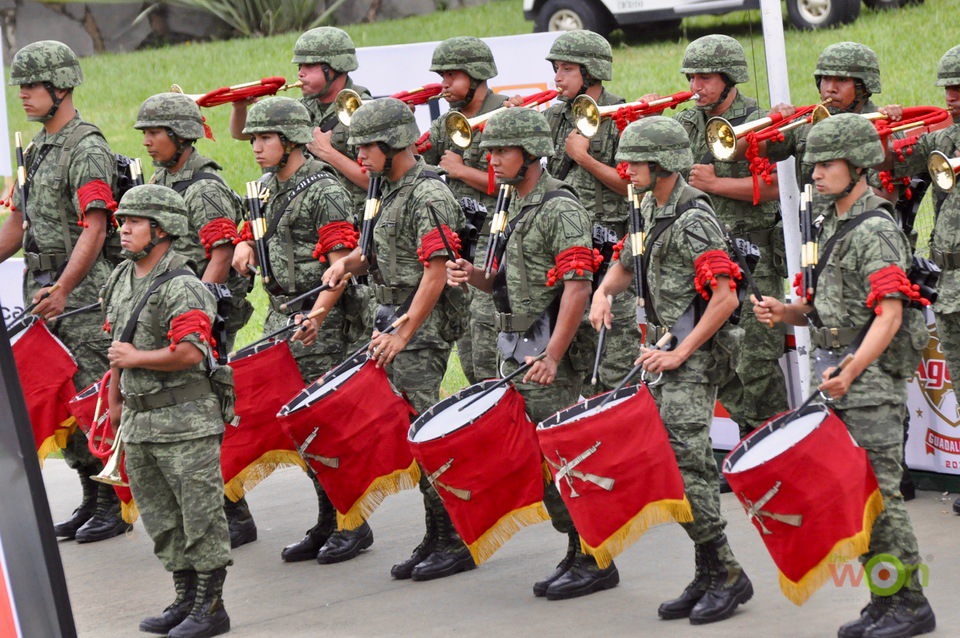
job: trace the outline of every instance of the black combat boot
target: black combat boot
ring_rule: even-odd
[[[54,525],[54,532],[57,537],[73,540],[77,532],[94,514],[97,502],[97,492],[98,484],[85,471],[78,471],[82,489],[82,502],[74,511],[71,517]]]
[[[711,580],[707,590],[690,612],[690,623],[696,625],[705,624],[720,621],[732,616],[737,606],[745,603],[753,597],[752,583],[737,563],[724,535],[704,544],[705,557],[711,572]]]
[[[194,603],[187,618],[168,633],[169,638],[207,638],[230,632],[230,620],[224,607],[222,595],[226,569],[222,568],[209,572],[197,572],[197,590]]]
[[[229,529],[231,550],[255,541],[258,535],[256,524],[244,497],[235,502],[224,496],[224,509]]]
[[[336,529],[336,510],[324,493],[318,491],[319,509],[317,524],[306,532],[305,537],[298,542],[285,546],[281,553],[281,558],[286,562],[296,562],[316,559],[320,550]]]
[[[916,495],[916,487],[911,472],[904,465],[903,474],[900,483],[899,489],[904,501],[910,501],[915,499]]]
[[[580,539],[577,532],[573,531],[568,534],[568,546],[567,553],[559,563],[553,573],[545,579],[537,582],[533,585],[533,591],[536,597],[541,597],[545,596],[549,586],[569,570],[579,550],[580,544]]]
[[[409,579],[415,567],[434,551],[437,543],[437,526],[430,509],[425,509],[425,534],[421,542],[413,551],[410,557],[406,560],[391,567],[391,576],[396,579]]]
[[[353,530],[338,530],[331,535],[319,551],[317,555],[317,563],[322,564],[332,564],[347,561],[356,557],[362,551],[370,547],[373,543],[374,539],[372,530],[365,520],[361,526]]]
[[[879,618],[865,629],[863,633],[863,638],[907,638],[931,632],[936,628],[936,619],[933,611],[929,603],[922,593],[918,592],[901,590],[892,596],[890,603]]]
[[[866,629],[880,618],[889,606],[890,601],[890,597],[882,597],[875,594],[871,594],[871,601],[861,610],[860,617],[853,621],[846,623],[839,628],[838,633],[838,638],[862,638]]]
[[[709,586],[711,575],[704,547],[700,544],[695,544],[695,572],[693,580],[689,583],[679,597],[662,603],[658,609],[658,614],[661,619],[668,620],[688,618],[693,608],[701,599]]]
[[[956,514],[960,514],[960,499],[956,499],[953,504],[953,510]]]
[[[176,598],[159,616],[149,617],[142,620],[139,627],[140,631],[150,633],[165,635],[185,620],[193,606],[197,590],[197,573],[191,570],[175,571],[173,576],[176,593]]]
[[[614,563],[610,563],[607,568],[601,570],[593,556],[583,553],[578,546],[575,556],[568,570],[564,573],[547,588],[545,596],[548,600],[561,600],[579,597],[616,587],[619,582],[619,573]]]
[[[76,531],[75,540],[79,543],[97,542],[121,535],[133,528],[132,524],[125,522],[121,516],[120,502],[112,485],[102,484],[98,486],[96,509],[93,516]]]
[[[411,575],[412,580],[419,581],[425,581],[441,578],[476,568],[476,564],[469,550],[454,527],[448,513],[444,508],[434,508],[433,514],[437,531],[437,541],[432,552],[413,568]]]

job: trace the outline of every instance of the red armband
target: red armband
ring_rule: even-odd
[[[700,255],[695,261],[695,276],[694,280],[695,288],[703,298],[709,300],[712,289],[716,289],[718,285],[717,276],[727,276],[731,279],[729,283],[731,290],[736,290],[736,281],[742,277],[742,273],[738,265],[732,261],[727,253],[722,250],[710,250]]]
[[[330,222],[318,230],[318,240],[312,255],[322,263],[327,263],[326,253],[340,247],[351,250],[358,245],[359,234],[351,223],[344,221]]]
[[[563,276],[570,271],[575,271],[577,275],[581,276],[586,272],[596,272],[597,268],[603,263],[602,257],[597,249],[577,246],[566,249],[555,257],[555,267],[548,270],[546,285],[549,287],[562,280]]]
[[[234,240],[234,244],[238,244],[245,241],[254,241],[252,230],[252,223],[248,221],[249,222],[245,222],[239,232],[239,236]]]
[[[618,261],[628,235],[626,235],[621,239],[615,245],[614,243],[612,257],[611,261],[614,262]]]
[[[812,297],[810,296],[808,292],[803,290],[803,272],[799,272],[795,274],[793,282],[793,286],[795,293],[797,297],[806,299],[807,302],[812,301]]]
[[[208,343],[212,349],[217,345],[212,335],[212,325],[208,316],[201,310],[195,309],[186,312],[174,318],[171,323],[171,328],[167,335],[171,342],[170,350],[174,350],[178,343],[191,334],[197,334],[201,342]]]
[[[79,203],[79,213],[78,226],[89,227],[86,218],[86,209],[92,202],[100,200],[105,201],[105,209],[112,213],[117,210],[117,204],[113,198],[113,193],[109,185],[102,180],[97,179],[86,183],[77,190],[77,194]]]
[[[440,230],[435,228],[421,238],[421,244],[417,251],[418,258],[425,268],[429,266],[429,261],[434,252],[441,251],[445,251],[445,247],[440,235]],[[450,229],[447,225],[443,224],[441,228],[447,240],[454,252],[456,258],[460,258],[461,241],[458,235]]]
[[[236,222],[227,218],[219,218],[211,221],[199,230],[199,239],[205,250],[206,257],[210,258],[212,250],[218,242],[222,242],[225,240],[231,244],[238,244],[239,237]]]
[[[900,266],[892,264],[870,275],[869,280],[872,287],[865,304],[869,308],[874,308],[877,315],[883,313],[879,303],[887,296],[899,292],[905,295],[909,301],[917,301],[926,307],[931,302],[921,297],[918,285],[911,283]]]

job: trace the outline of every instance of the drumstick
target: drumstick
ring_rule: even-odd
[[[303,322],[300,324],[290,323],[280,328],[244,347],[243,349],[254,347],[271,339],[287,331],[295,329],[298,331],[303,328]],[[326,308],[320,307],[310,313],[304,317],[304,320],[316,317],[326,312]],[[229,358],[236,356],[239,351],[230,352]]]
[[[613,397],[617,392],[627,385],[627,383],[643,368],[643,363],[634,366],[618,384],[615,388],[606,395],[603,401],[599,404],[598,409],[604,407]],[[672,334],[668,330],[661,338],[650,350],[660,349],[669,342],[673,338]]]
[[[599,332],[598,342],[595,357],[594,365],[591,382],[592,385],[597,385],[598,379],[598,372],[607,328],[605,323],[603,323]],[[607,301],[611,306],[613,302],[613,295],[607,295]]]
[[[342,282],[352,278],[352,273],[348,272],[335,284],[326,283],[283,303],[279,306],[280,312],[286,312],[290,305],[303,300],[315,294],[318,294],[338,285]]]
[[[837,366],[825,380],[830,380],[842,370],[854,359],[854,352],[848,352]],[[793,414],[797,414],[810,404],[813,400],[822,395],[819,389],[817,389],[807,397],[807,399],[794,410],[792,412]],[[830,398],[824,397],[825,401]]]
[[[338,375],[350,367],[350,363],[357,357],[367,351],[372,343],[372,340],[354,352],[334,368],[322,375],[317,381],[321,381],[329,377]],[[395,331],[397,328],[408,320],[408,314],[405,313],[399,317],[389,326],[379,334],[389,334]]]
[[[7,325],[7,330],[9,330],[15,325],[20,322],[35,309],[37,305],[46,299],[56,290],[61,286],[59,281],[53,284],[47,291],[43,293],[37,301],[32,303],[25,307],[21,313]]]
[[[102,304],[102,301],[98,301],[91,304],[72,310],[51,318],[46,321],[51,322],[61,320],[73,316],[94,310],[100,308]]]
[[[545,358],[548,354],[544,352],[534,358],[531,362],[522,364],[514,371],[505,377],[501,379],[484,390],[458,409],[458,411],[462,411],[470,405],[493,391],[509,382],[515,377],[531,368],[535,363]]]

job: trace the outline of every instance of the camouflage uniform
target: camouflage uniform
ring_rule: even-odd
[[[736,375],[719,389],[719,399],[739,426],[741,435],[745,435],[773,416],[788,409],[786,382],[778,361],[784,352],[784,330],[782,326],[770,328],[757,322],[747,297],[741,307],[740,326],[746,331]],[[755,207],[752,203],[711,194],[714,211],[723,228],[729,227],[732,236],[749,240],[760,248],[761,258],[754,270],[753,275],[762,295],[784,301],[783,271],[784,243],[778,201],[762,202]],[[736,40],[727,36],[710,35],[699,39],[688,46],[681,73],[720,73],[726,75],[730,83],[742,83],[749,80],[742,48]],[[745,178],[751,176],[749,161],[714,161],[707,144],[706,125],[709,117],[704,109],[696,108],[684,111],[674,116],[688,133],[695,164],[713,164],[717,178]],[[721,115],[735,125],[767,116],[758,108],[756,100],[744,96],[738,89],[733,101]]]
[[[568,159],[565,150],[566,139],[575,128],[571,99],[560,98],[560,103],[550,107],[544,113],[552,131],[554,152],[547,165],[548,172],[574,186],[591,220],[590,228],[593,238],[593,246],[604,251],[604,243],[609,248],[627,233],[628,206],[625,197],[611,190],[586,170]],[[611,390],[630,370],[638,353],[637,344],[639,339],[635,292],[630,288],[614,298],[612,327],[606,331],[597,387],[590,387],[590,394]],[[551,62],[562,61],[581,64],[581,72],[598,81],[612,80],[612,51],[607,41],[591,32],[572,32],[559,36],[546,59]],[[617,166],[614,157],[618,148],[620,132],[613,118],[609,117],[601,121],[597,132],[590,140],[589,153],[594,159],[608,166]],[[624,99],[611,93],[604,88],[596,102],[601,107],[625,103]],[[566,162],[570,169],[564,177],[560,175]],[[604,257],[609,261],[613,252],[608,250]],[[584,326],[589,328],[589,319],[584,317]]]

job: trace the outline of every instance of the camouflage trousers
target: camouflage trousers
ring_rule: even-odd
[[[882,404],[882,405],[853,408],[836,411],[857,444],[865,450],[875,474],[883,499],[884,509],[874,522],[868,552],[860,557],[861,563],[865,563],[878,554],[889,554],[896,557],[907,567],[919,566],[921,562],[917,541],[899,488],[903,471],[903,434],[902,425],[907,406],[900,404]],[[904,586],[907,590],[922,591],[919,580],[920,569],[915,569],[911,579]]]
[[[496,368],[498,331],[494,322],[494,307],[492,295],[478,293],[473,295],[470,306],[470,327],[456,343],[461,366],[468,382],[472,385],[484,380],[498,377],[498,372]]]
[[[614,298],[612,309],[613,316],[612,327],[605,332],[604,343],[600,362],[597,385],[584,387],[589,396],[612,390],[629,373],[640,353],[641,334],[636,319],[636,298],[631,288],[627,290]],[[593,371],[587,375],[586,383],[590,383]]]
[[[220,434],[171,443],[127,443],[125,465],[132,493],[135,499],[145,528],[154,544],[154,552],[167,571],[195,570],[201,572],[213,571],[231,564],[229,533],[223,507],[223,481],[220,464]]]
[[[935,313],[935,317],[938,336],[947,366],[951,380],[958,379],[953,381],[955,393],[960,385],[960,312],[956,313]]]
[[[739,426],[741,439],[773,416],[789,409],[786,382],[779,360],[784,351],[784,326],[777,323],[773,329],[755,319],[748,293],[741,308],[741,317],[739,325],[745,332],[740,354],[740,359],[735,376],[719,390],[719,400]],[[755,280],[763,295],[783,301],[784,297],[782,280],[777,277],[760,277]]]

